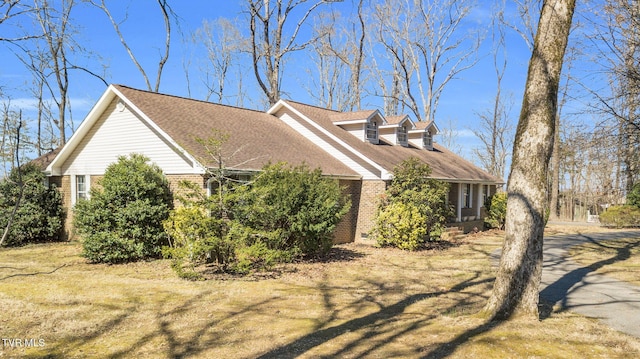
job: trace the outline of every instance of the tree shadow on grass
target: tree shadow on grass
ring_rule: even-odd
[[[399,328],[394,322],[408,319],[399,317],[404,315],[408,307],[420,301],[452,293],[460,293],[467,288],[491,282],[493,278],[480,279],[480,273],[476,273],[474,277],[459,283],[448,291],[437,291],[410,295],[390,305],[386,305],[376,302],[374,297],[366,295],[361,300],[351,304],[352,307],[361,304],[360,301],[367,301],[374,304],[379,308],[376,312],[335,325],[331,325],[337,316],[331,314],[319,325],[317,330],[301,337],[290,343],[262,354],[257,358],[295,358],[321,345],[344,335],[361,331],[365,332],[356,339],[341,344],[339,350],[331,354],[332,357],[351,355],[356,351],[356,347],[364,341],[369,344],[365,350],[358,352],[357,357],[366,356],[394,339],[427,325],[429,321],[435,319],[436,315],[420,315],[409,320],[409,324]],[[325,297],[325,304],[329,310],[331,306],[328,293]],[[386,283],[379,283],[378,287],[385,288]],[[461,304],[462,300],[454,304],[451,308]]]
[[[19,273],[8,275],[4,277],[0,278],[0,281],[15,277],[20,277],[33,276],[45,274],[52,274],[59,270],[60,269],[66,266],[66,264],[63,264],[48,272],[42,271],[35,272],[29,273]],[[0,269],[5,268],[15,270],[23,270],[27,268],[6,267],[0,267]]]

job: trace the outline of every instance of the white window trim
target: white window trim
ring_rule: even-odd
[[[405,146],[409,145],[408,144],[408,130],[406,125],[403,125],[397,129],[397,139],[399,144]]]
[[[71,204],[72,206],[76,204],[78,200],[77,191],[77,176],[84,176],[85,180],[85,184],[86,198],[89,199],[90,197],[91,180],[91,176],[87,174],[72,174],[70,175],[71,197]]]
[[[422,139],[423,143],[423,147],[426,149],[431,150],[433,149],[433,137],[430,132],[426,131],[428,132],[423,133]]]
[[[468,183],[464,183],[463,186],[463,208],[473,208],[473,185]],[[466,192],[468,188],[469,193],[465,196],[465,192]],[[468,206],[467,204],[468,201]]]
[[[377,142],[379,137],[379,127],[377,123],[378,122],[372,121],[371,122],[367,122],[365,126],[365,140],[373,142]],[[374,135],[375,136],[369,136],[369,135],[370,130]]]

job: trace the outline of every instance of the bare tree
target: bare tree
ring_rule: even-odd
[[[314,58],[318,71],[318,84],[309,92],[312,96],[316,97],[322,106],[329,108],[334,108],[340,111],[351,111],[361,109],[361,104],[363,89],[363,70],[365,57],[366,31],[366,25],[364,9],[364,0],[358,0],[355,19],[344,17],[334,11],[327,12],[320,14],[319,20],[320,24],[315,26],[316,30],[315,41],[311,44],[315,54]]]
[[[42,77],[36,81],[40,81],[46,87],[57,107],[58,118],[54,120],[58,127],[59,145],[64,145],[66,141],[66,117],[68,109],[69,77],[70,64],[67,57],[67,50],[71,43],[70,37],[72,32],[70,21],[71,12],[75,4],[74,0],[65,0],[60,3],[61,8],[57,11],[50,7],[48,1],[44,0],[39,3],[35,2],[36,18],[42,32],[46,51],[27,52],[31,60],[30,70],[37,76]],[[45,66],[36,62],[46,62]],[[50,77],[54,78],[56,82],[50,81]]]
[[[379,26],[377,40],[389,54],[396,66],[392,66],[398,70],[391,75],[401,78],[401,97],[396,99],[419,119],[427,122],[434,120],[440,97],[448,84],[462,72],[474,66],[477,61],[476,55],[483,36],[478,32],[470,31],[462,26],[463,22],[471,14],[472,8],[471,1],[450,0],[440,1],[423,1],[393,0],[384,2],[376,7],[375,21]],[[392,94],[383,94],[383,96],[396,96]]]
[[[171,41],[171,16],[175,15],[167,0],[156,0],[162,16],[165,30],[165,35],[164,50],[159,59],[156,74],[156,78],[153,86],[146,71],[134,53],[121,30],[120,25],[127,19],[128,14],[125,15],[125,19],[120,22],[116,21],[110,10],[107,6],[105,0],[84,0],[101,10],[109,19],[121,43],[127,52],[130,58],[141,74],[149,91],[158,92],[164,67],[169,57]]]
[[[323,4],[331,1],[324,0],[313,2],[310,6],[306,6],[309,0],[247,0],[250,24],[250,38],[254,75],[269,104],[273,105],[280,99],[282,83],[282,74],[285,57],[292,53],[304,49],[311,43],[313,39],[298,43],[298,36],[303,25],[314,10]],[[301,16],[297,17],[298,21],[290,33],[286,33],[288,22],[300,11],[304,11]]]
[[[22,117],[20,112],[18,119],[18,124],[16,128],[16,135],[15,156],[17,175],[17,177],[19,192],[15,200],[15,204],[10,216],[5,227],[2,235],[0,238],[0,248],[7,238],[16,215],[21,203],[24,192],[24,184],[23,184],[20,161],[20,143],[22,123]]]
[[[544,221],[547,204],[548,161],[552,152],[558,87],[564,54],[568,41],[576,0],[545,0],[542,8],[529,69],[520,118],[516,132],[511,169],[507,189],[508,194],[507,211],[505,224],[506,232],[499,269],[491,296],[484,310],[494,319],[504,320],[517,316],[538,320],[539,287],[542,269],[542,252]]]
[[[31,6],[24,1],[18,0],[5,0],[0,3],[0,25],[4,26],[10,24],[14,19],[17,22],[23,21],[24,18],[31,15],[34,10]],[[37,34],[19,34],[18,33],[11,35],[0,35],[0,42],[17,42],[31,39],[38,36]]]
[[[227,87],[230,73],[238,62],[242,51],[246,49],[248,45],[241,35],[238,29],[230,19],[220,18],[214,22],[204,21],[201,27],[193,34],[192,39],[194,43],[203,44],[207,55],[206,61],[202,66],[200,72],[204,77],[202,80],[208,90],[204,100],[210,101],[212,96],[214,96],[213,102],[218,103],[223,103],[226,97],[228,97],[230,92]],[[238,74],[238,78],[243,74]]]
[[[477,113],[479,120],[476,127],[472,130],[477,137],[481,140],[482,146],[474,149],[474,153],[484,168],[493,175],[499,178],[504,178],[506,167],[507,158],[511,145],[512,127],[508,117],[509,110],[510,106],[505,103],[505,99],[502,93],[502,83],[507,66],[507,59],[504,28],[502,25],[504,22],[504,2],[502,8],[497,10],[494,18],[492,22],[492,37],[493,43],[492,54],[496,80],[496,92],[493,103],[493,107],[485,112],[481,113]]]
[[[607,75],[607,79],[600,82],[608,82],[608,88],[591,88],[584,86],[593,99],[591,105],[597,115],[602,119],[598,124],[602,128],[609,128],[611,136],[607,141],[618,146],[618,161],[621,174],[620,186],[627,191],[640,179],[640,91],[640,4],[634,0],[607,0],[604,7],[599,5],[593,11],[593,20],[590,24],[593,31],[589,38],[593,47],[593,61],[599,64]],[[617,125],[611,126],[611,121]]]

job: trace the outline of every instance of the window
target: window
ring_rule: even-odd
[[[432,149],[433,147],[433,141],[431,133],[427,132],[426,131],[423,135],[423,147],[427,149]]]
[[[481,206],[484,207],[489,197],[489,185],[481,185],[482,191],[482,201]]]
[[[378,138],[378,127],[376,122],[371,122],[366,124],[366,139],[369,140],[377,140]]]
[[[89,198],[88,197],[88,186],[87,179],[85,175],[77,175],[75,176],[76,182],[76,200],[85,199]]]
[[[398,131],[398,142],[401,144],[406,144],[407,142],[407,129],[406,125],[403,125]]]
[[[462,184],[463,188],[463,204],[464,208],[472,208],[472,185],[470,184]]]

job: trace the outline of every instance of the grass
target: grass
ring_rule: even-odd
[[[412,253],[352,244],[336,246],[329,261],[281,266],[273,273],[242,278],[222,277],[215,280],[192,282],[177,279],[166,260],[120,265],[91,265],[79,256],[81,250],[78,242],[30,246],[0,250],[0,327],[1,338],[44,339],[44,347],[0,347],[0,357],[84,358],[89,357],[127,358],[132,357],[172,358],[178,357],[275,358],[359,357],[456,358],[634,358],[640,356],[640,340],[614,331],[594,320],[566,312],[556,313],[539,322],[486,323],[474,314],[482,308],[489,294],[494,276],[488,255],[501,245],[501,232],[471,236],[457,247]]]
[[[640,237],[626,238],[588,243],[572,247],[569,252],[572,259],[581,264],[594,269],[596,273],[605,275],[640,286]]]

